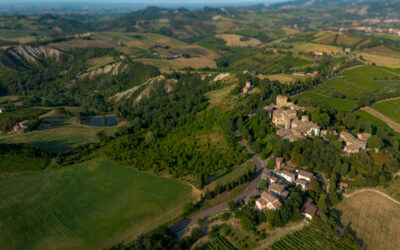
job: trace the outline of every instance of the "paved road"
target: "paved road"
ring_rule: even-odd
[[[246,144],[242,138],[237,130],[234,135],[239,139],[239,142],[250,155],[256,167],[256,177],[245,191],[233,199],[232,200],[236,202],[244,199],[254,191],[258,186],[261,178],[261,174],[264,167],[264,163],[258,158]],[[181,221],[170,227],[173,232],[178,232],[182,230],[187,226],[194,223],[197,223],[198,219],[201,218],[203,219],[216,214],[227,209],[228,209],[228,202],[225,202],[218,205],[200,213],[190,218]]]

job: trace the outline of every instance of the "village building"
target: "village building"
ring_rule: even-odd
[[[257,199],[255,203],[257,208],[260,210],[263,210],[268,209],[274,211],[279,209],[282,205],[282,204],[279,200],[279,198],[272,194],[264,191],[264,192],[261,193],[261,197],[258,199]]]
[[[282,171],[279,170],[275,173],[280,176],[287,181],[291,183],[295,181],[296,176],[295,174],[286,170],[282,170]]]
[[[317,56],[323,56],[323,52],[321,51],[316,51],[313,53]]]
[[[346,145],[343,150],[344,152],[351,153],[358,153],[363,150],[366,150],[367,142],[354,137],[351,133],[344,131],[343,130],[340,134],[340,138],[344,141],[345,141]]]
[[[21,134],[27,132],[28,132],[29,120],[25,120],[21,122],[20,121],[17,125],[16,124],[13,128],[12,132],[19,134]]]
[[[294,72],[293,75],[296,76],[304,76],[307,74],[304,72]]]
[[[243,93],[247,93],[251,91],[253,88],[253,87],[250,81],[247,81],[245,84],[245,86],[242,90]]]
[[[346,53],[350,53],[351,52],[351,48],[345,48],[344,52]]]
[[[361,140],[366,142],[372,135],[369,133],[358,133],[357,136],[357,138]]]
[[[284,164],[284,159],[281,157],[276,157],[275,160],[275,165],[277,170],[281,170],[283,168]]]
[[[315,71],[313,71],[312,75],[314,76],[318,76],[319,75],[319,71],[317,70]]]
[[[300,185],[302,188],[302,190],[305,190],[307,186],[308,183],[309,182],[303,179],[297,179],[293,182],[297,185],[295,186]]]
[[[299,170],[297,175],[298,177],[298,179],[302,179],[308,182],[310,182],[313,176],[313,173],[311,172],[305,171],[303,170]]]
[[[310,198],[308,198],[305,203],[302,207],[301,210],[301,214],[305,216],[307,219],[312,220],[312,218],[316,215],[318,210],[317,206],[313,204],[313,200]]]
[[[340,182],[339,184],[339,188],[342,190],[347,190],[348,188],[348,183]]]
[[[269,191],[274,194],[278,196],[282,195],[283,191],[284,192],[286,188],[284,185],[275,183],[271,183],[268,188]]]
[[[268,184],[270,184],[275,183],[279,181],[279,178],[274,175],[270,172],[266,172],[264,171],[261,175],[261,179],[265,180]]]

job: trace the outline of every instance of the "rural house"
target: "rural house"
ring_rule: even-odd
[[[308,182],[306,180],[302,179],[297,179],[293,182],[297,185],[295,186],[300,185],[302,188],[302,190],[305,190],[307,186]]]
[[[318,210],[317,206],[313,204],[313,200],[311,198],[307,198],[306,202],[305,203],[302,207],[301,210],[301,214],[305,216],[307,219],[312,220],[312,218],[316,215]]]
[[[363,150],[365,150],[367,145],[366,141],[364,141],[354,137],[351,133],[344,131],[343,130],[340,134],[340,138],[344,141],[345,141],[346,145],[343,150],[344,152],[351,153],[358,153]]]
[[[245,84],[245,86],[242,90],[242,91],[244,94],[250,92],[253,88],[253,87],[250,81],[247,81]]]
[[[273,183],[269,185],[268,190],[269,191],[274,194],[279,195],[277,196],[281,196],[283,192],[284,192],[286,187],[283,185],[275,183]]]
[[[312,176],[313,178],[313,173],[307,171],[301,170],[299,170],[298,173],[298,179],[302,179],[308,181],[308,182],[311,181]]]
[[[277,197],[270,193],[263,191],[260,198],[256,200],[255,204],[259,210],[263,210],[268,209],[274,211],[279,209],[282,205],[282,204]]]
[[[17,125],[16,124],[13,128],[12,132],[19,134],[20,134],[24,133],[28,131],[29,121],[30,120],[25,120],[21,122],[20,121]]]
[[[277,171],[277,175],[281,176],[282,178],[291,183],[294,182],[295,178],[295,174],[290,172],[286,170],[281,170],[283,171]]]

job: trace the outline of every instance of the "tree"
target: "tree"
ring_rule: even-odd
[[[368,147],[371,148],[376,148],[381,149],[384,145],[384,144],[383,140],[379,137],[375,135],[368,138],[367,143]]]
[[[148,146],[148,144],[152,144],[155,140],[155,138],[152,132],[153,131],[148,131],[145,136],[145,142]]]
[[[324,194],[321,194],[317,204],[318,208],[325,211],[327,210],[326,199],[326,194],[322,193]]]
[[[240,218],[240,222],[242,226],[242,228],[246,231],[255,231],[256,227],[256,219],[253,213],[249,212],[242,214],[242,216]]]
[[[319,192],[320,188],[320,185],[316,178],[312,178],[309,185],[310,186],[310,190],[311,190],[315,192]]]
[[[263,179],[261,179],[259,184],[259,188],[261,189],[265,189],[266,187],[266,181]]]

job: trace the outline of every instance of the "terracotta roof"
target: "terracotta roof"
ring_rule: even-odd
[[[315,216],[316,212],[317,214],[318,207],[313,204],[312,203],[312,199],[308,199],[304,205],[303,206],[301,210],[302,213],[312,215],[310,216]]]
[[[271,183],[268,189],[277,193],[281,193],[285,190],[285,186],[283,185],[282,185],[275,183]]]
[[[300,175],[308,178],[312,178],[313,177],[313,173],[307,171],[301,170],[299,170],[298,173],[298,175]]]
[[[273,203],[274,202],[277,200],[280,200],[277,197],[270,193],[265,191],[263,191],[261,195],[261,197],[268,201],[269,202]]]

